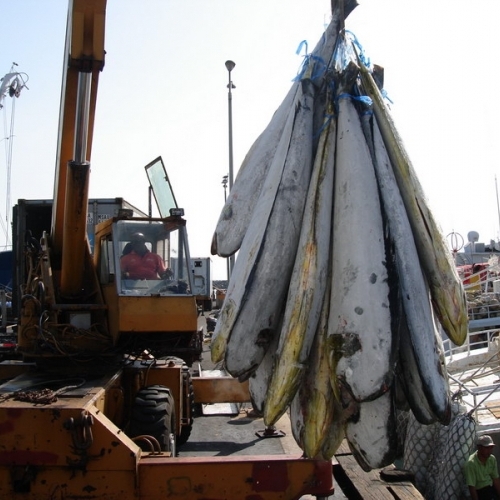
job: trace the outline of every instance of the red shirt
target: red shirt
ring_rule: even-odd
[[[148,251],[142,256],[133,251],[121,257],[121,269],[122,273],[128,273],[127,279],[159,279],[160,275],[164,273],[166,269],[163,261],[159,255]]]

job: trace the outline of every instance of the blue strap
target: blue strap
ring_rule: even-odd
[[[382,88],[381,93],[384,99],[387,99],[392,105],[393,103],[393,102],[389,97],[387,92],[384,88],[383,90]]]
[[[325,128],[331,121],[334,117],[336,115],[332,114],[325,114],[325,119],[322,126],[321,127],[314,135],[313,133],[313,139],[315,139],[319,137]]]
[[[302,40],[304,41],[301,41],[296,51],[296,54],[299,55],[303,47],[305,46],[305,56],[309,55],[308,54],[308,45],[307,40]]]
[[[371,107],[372,105],[372,99],[368,96],[357,96],[347,93],[342,93],[337,97],[337,101],[338,101],[342,99],[351,99],[359,102],[366,105],[366,106]]]
[[[305,56],[298,73],[293,79],[292,81],[296,81],[301,80],[308,69],[310,64],[314,64],[313,70],[311,76],[311,81],[320,77],[325,73],[327,69],[327,65],[323,59],[318,56],[311,54]]]

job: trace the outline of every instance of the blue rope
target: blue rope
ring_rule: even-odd
[[[345,37],[339,36],[332,56],[332,60],[327,63],[320,57],[308,53],[308,44],[307,40],[301,41],[296,50],[297,55],[304,51],[303,61],[300,66],[297,75],[291,80],[295,82],[301,80],[308,69],[310,64],[314,64],[311,76],[311,80],[317,79],[323,76],[332,62],[333,62],[338,72],[344,70],[350,61],[356,61],[353,45],[357,48],[356,52],[360,61],[367,69],[371,70],[371,61],[366,55],[363,47],[353,32],[345,30]],[[337,97],[337,101],[342,98],[347,98],[347,96],[364,104],[371,108],[372,102],[368,96],[357,96],[346,94],[342,94]],[[389,97],[386,90],[382,88],[381,93],[383,98],[388,100],[392,104],[394,103]],[[323,35],[323,42],[324,44],[326,31]]]
[[[302,40],[304,41],[301,41],[296,51],[296,54],[299,55],[302,50],[302,49],[305,45],[305,56],[309,55],[308,54],[308,45],[307,40]]]

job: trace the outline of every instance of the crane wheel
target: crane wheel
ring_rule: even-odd
[[[171,452],[174,457],[176,453],[176,425],[175,406],[174,399],[169,388],[159,385],[154,385],[145,388],[139,391],[136,397],[133,405],[128,435],[132,438],[140,436],[152,436],[159,442],[161,450]],[[138,440],[137,444],[145,451],[151,450],[146,440]]]

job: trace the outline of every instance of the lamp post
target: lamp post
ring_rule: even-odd
[[[233,184],[233,145],[232,122],[232,89],[236,88],[231,79],[231,73],[235,66],[235,62],[228,60],[224,63],[228,72],[228,118],[229,140],[229,191],[231,191]],[[234,255],[229,257],[229,264],[228,281],[234,267]]]
[[[233,149],[232,126],[232,89],[236,88],[231,79],[231,73],[235,66],[235,62],[229,60],[224,63],[228,71],[228,86],[227,84],[228,92],[228,119],[229,141],[229,190],[231,190],[233,185],[234,178],[233,177]]]
[[[228,175],[224,175],[222,179],[222,183],[224,190],[224,202],[226,202],[227,198],[227,193]],[[227,267],[227,279],[229,282],[230,276],[230,258],[228,258],[226,259]]]

